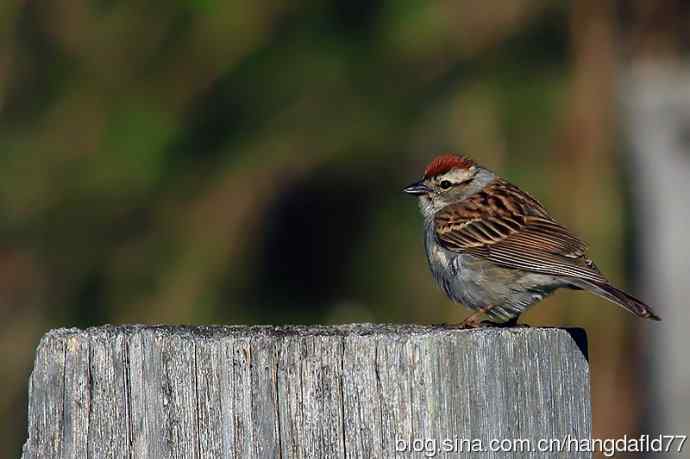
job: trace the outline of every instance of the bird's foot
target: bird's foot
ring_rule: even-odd
[[[479,320],[479,318],[470,316],[462,322],[459,326],[460,329],[474,329],[483,328],[500,327],[502,324],[487,320]]]
[[[489,320],[481,320],[482,315],[487,313],[494,307],[490,305],[479,309],[474,313],[469,316],[460,324],[441,324],[448,328],[465,329],[488,328],[492,327],[503,328],[509,328],[513,327],[522,328],[529,328],[530,326],[526,324],[517,324],[519,316],[516,316],[504,322],[496,322]]]
[[[519,325],[518,321],[519,317],[515,317],[505,322],[498,324],[499,327],[508,328],[529,328],[531,327],[527,324],[521,323]]]
[[[518,316],[505,322],[496,322],[489,320],[480,320],[481,313],[475,313],[468,317],[460,324],[442,324],[449,328],[466,329],[489,328],[530,328],[529,324],[517,324]]]
[[[461,328],[466,329],[482,328],[496,326],[497,324],[491,321],[487,320],[482,321],[480,319],[482,315],[487,313],[495,306],[489,305],[484,307],[480,308],[474,313],[465,319],[461,324]]]
[[[453,329],[467,329],[490,328],[532,328],[527,324],[522,324],[507,322],[496,322],[488,320],[474,320],[470,321],[466,320],[459,324],[438,324],[434,326],[438,326]]]
[[[476,320],[469,320],[465,319],[462,323],[458,325],[458,328],[463,329],[475,329],[482,328],[482,321]]]
[[[469,318],[460,323],[448,323],[434,324],[433,327],[440,327],[448,329],[458,329],[462,330],[471,329],[482,328],[491,325],[487,325],[487,321],[481,321],[477,319],[469,320]]]

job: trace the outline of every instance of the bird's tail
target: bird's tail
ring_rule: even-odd
[[[576,286],[590,291],[595,294],[608,300],[624,308],[639,317],[660,321],[661,319],[653,310],[652,308],[640,300],[613,286],[607,283],[601,283],[585,280],[578,279]]]

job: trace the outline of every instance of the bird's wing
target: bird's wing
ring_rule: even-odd
[[[435,231],[439,243],[448,250],[471,254],[505,267],[538,273],[587,279],[596,282],[607,282],[594,265],[586,256],[587,247],[581,240],[551,218],[539,202],[513,185],[498,179],[482,191],[457,204],[447,206],[435,216]]]

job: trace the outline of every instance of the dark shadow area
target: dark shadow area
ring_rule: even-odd
[[[561,328],[569,334],[582,353],[585,359],[589,362],[588,345],[587,334],[585,329],[581,328],[576,328],[569,327],[565,328]]]
[[[323,319],[323,315],[337,298],[348,297],[346,278],[354,247],[365,232],[370,201],[366,198],[372,193],[364,186],[355,186],[346,176],[334,171],[318,171],[310,179],[296,183],[278,198],[269,209],[262,226],[265,230],[261,238],[261,250],[251,286],[245,293],[245,303],[257,305],[253,310],[258,322],[281,323],[314,323]]]

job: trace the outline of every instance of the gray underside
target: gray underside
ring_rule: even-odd
[[[568,283],[561,278],[548,275],[527,272],[501,267],[493,263],[468,254],[460,254],[444,249],[433,238],[433,233],[426,239],[426,247],[430,268],[436,281],[450,299],[476,311],[482,308],[491,307],[487,314],[492,320],[501,322],[513,319],[561,287],[569,287]]]

